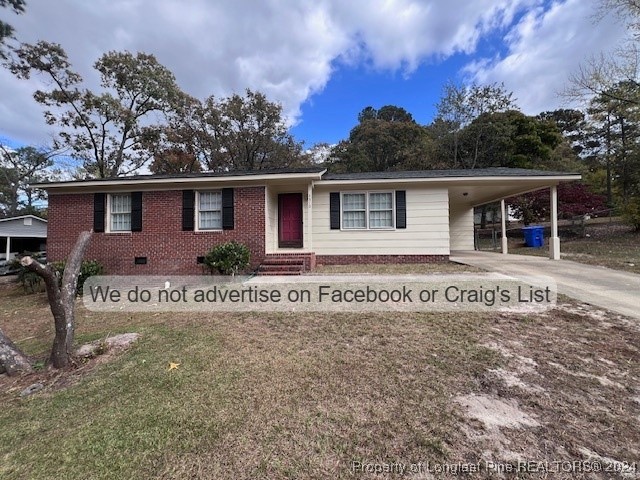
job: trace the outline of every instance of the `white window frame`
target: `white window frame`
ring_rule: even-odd
[[[196,191],[195,208],[194,229],[195,231],[212,232],[222,231],[223,229],[222,225],[223,221],[222,216],[222,189],[215,189],[213,190],[200,190]],[[206,193],[216,193],[220,195],[220,226],[215,228],[200,228],[200,195]]]
[[[131,233],[131,226],[132,214],[131,210],[132,204],[131,192],[118,192],[116,193],[111,193],[107,194],[106,217],[105,222],[106,230],[105,228],[106,233],[122,234]],[[130,200],[129,205],[130,205],[128,214],[129,214],[129,230],[113,230],[112,205],[114,195],[115,196],[128,196]],[[119,212],[122,213],[128,213],[126,212]]]
[[[379,190],[363,191],[359,190],[357,191],[344,191],[340,192],[340,230],[349,231],[363,231],[367,230],[382,231],[391,231],[396,229],[396,215],[395,192],[394,190]],[[371,227],[370,222],[370,194],[380,194],[378,193],[391,194],[392,226],[375,227]],[[345,227],[343,222],[344,216],[344,212],[343,208],[344,202],[343,198],[345,194],[365,194],[365,227]]]
[[[356,230],[367,230],[368,226],[368,211],[367,207],[368,201],[368,196],[367,192],[359,191],[347,191],[341,192],[340,199],[340,224],[341,230],[353,231]],[[365,217],[365,227],[344,227],[344,220],[345,214],[344,207],[345,203],[344,196],[347,195],[365,195],[365,211],[364,209]]]

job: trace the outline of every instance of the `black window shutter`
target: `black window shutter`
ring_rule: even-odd
[[[131,195],[131,232],[137,232],[142,231],[142,192],[132,192]]]
[[[222,228],[225,230],[230,230],[234,229],[234,192],[233,188],[223,188],[222,191]]]
[[[106,195],[103,193],[94,193],[94,206],[93,229],[94,232],[105,232],[105,203]]]
[[[406,229],[407,225],[406,218],[406,191],[395,191],[396,215],[396,229]]]
[[[340,229],[340,192],[330,192],[330,229]]]
[[[182,231],[194,231],[195,201],[195,192],[192,190],[183,190],[182,195],[183,199],[182,206]]]

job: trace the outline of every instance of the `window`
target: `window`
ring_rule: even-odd
[[[369,192],[365,193],[342,193],[342,229],[389,229],[394,228],[394,201],[392,192]]]
[[[109,206],[110,208],[110,231],[115,232],[124,232],[131,231],[131,194],[113,194],[109,196],[110,200]]]
[[[215,192],[198,192],[198,230],[215,230],[222,229],[222,193],[219,191]]]
[[[393,196],[391,192],[386,192],[382,193],[369,193],[369,228],[393,228]]]
[[[343,194],[342,200],[343,216],[342,214],[343,222],[343,228],[366,228],[366,194],[356,193],[350,194]]]

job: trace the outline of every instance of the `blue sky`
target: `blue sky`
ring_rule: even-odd
[[[400,70],[382,70],[373,68],[369,65],[361,65],[355,66],[336,62],[332,76],[322,91],[305,101],[301,106],[301,113],[298,124],[291,129],[293,135],[311,145],[321,142],[332,144],[347,137],[349,132],[357,123],[358,113],[367,106],[378,108],[387,105],[399,106],[410,112],[418,123],[425,124],[432,122],[436,114],[436,106],[440,99],[444,84],[450,81],[458,83],[472,80],[464,73],[464,67],[475,58],[506,54],[506,50],[502,38],[507,29],[499,29],[482,38],[474,54],[457,54],[445,59],[425,59],[414,72],[407,73]],[[513,23],[517,23],[517,17]]]
[[[311,145],[318,142],[334,143],[348,136],[349,131],[357,122],[358,113],[367,106],[379,108],[385,105],[396,105],[404,108],[412,114],[417,122],[427,124],[433,119],[443,82],[448,78],[457,78],[456,59],[450,59],[437,67],[437,75],[435,75],[436,68],[423,66],[407,77],[398,72],[377,72],[364,68],[354,68],[347,66],[338,67],[323,90],[302,104],[299,123],[291,130],[295,137],[305,140],[305,144]]]
[[[0,14],[15,26],[19,41],[34,42],[42,38],[63,45],[75,69],[82,74],[89,89],[98,87],[98,78],[90,66],[102,53],[113,49],[152,53],[175,74],[182,89],[199,98],[213,94],[219,97],[242,92],[247,88],[264,92],[269,98],[282,104],[295,137],[309,147],[318,142],[334,143],[346,137],[357,121],[357,113],[367,106],[399,105],[412,113],[418,122],[427,124],[434,118],[435,106],[446,82],[504,83],[524,112],[530,114],[566,106],[558,94],[566,85],[569,75],[592,55],[612,51],[627,34],[617,20],[607,17],[596,24],[592,18],[600,0],[349,0],[191,0],[188,5],[174,0],[56,0],[30,0],[25,14],[17,17],[4,8]],[[44,123],[41,108],[32,99],[33,90],[43,86],[43,79],[17,80],[5,69],[0,69],[0,137],[14,144],[47,145],[55,132]]]

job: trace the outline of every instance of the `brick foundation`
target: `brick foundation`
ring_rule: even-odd
[[[403,264],[426,263],[439,263],[449,261],[449,255],[316,255],[316,261],[318,265],[336,265],[359,264]]]
[[[203,266],[197,263],[197,257],[202,256],[215,245],[234,240],[248,246],[251,252],[251,267],[256,268],[265,257],[265,196],[264,187],[244,187],[235,189],[234,201],[235,217],[235,226],[233,230],[202,232],[182,231],[182,194],[181,190],[167,191],[144,191],[143,196],[143,227],[141,232],[113,233],[94,233],[85,258],[99,260],[105,267],[105,273],[115,275],[186,275],[203,273]],[[47,255],[50,261],[64,260],[68,255],[81,231],[91,230],[93,226],[93,193],[83,194],[53,194],[49,195]],[[136,257],[147,257],[147,265],[138,265],[134,263]]]

